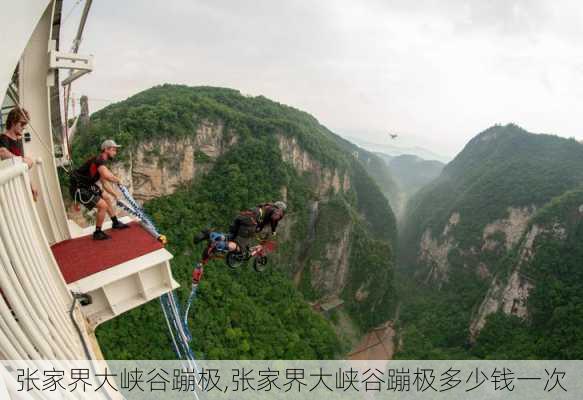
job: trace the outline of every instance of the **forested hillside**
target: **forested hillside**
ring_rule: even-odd
[[[407,203],[416,192],[439,176],[444,166],[443,162],[432,160],[426,160],[418,156],[410,154],[405,154],[393,156],[384,153],[376,152],[374,154],[377,162],[368,163],[370,166],[368,170],[372,177],[376,177],[377,182],[390,181],[389,190],[384,191],[389,199],[393,210],[398,218],[399,222],[403,222],[404,213],[406,209]],[[378,165],[381,161],[383,165]]]
[[[428,229],[437,235],[444,229],[453,213],[460,213],[460,220],[451,230],[453,237],[464,247],[476,246],[480,244],[485,226],[490,222],[507,217],[509,207],[538,207],[575,186],[583,180],[583,146],[574,139],[563,139],[552,135],[532,134],[513,124],[504,126],[495,126],[481,133],[469,142],[460,154],[445,167],[439,179],[423,189],[412,200],[408,208],[407,229],[401,242],[411,244],[410,249],[414,250],[424,232]]]
[[[401,155],[392,157],[386,161],[390,169],[401,189],[405,194],[407,198],[411,197],[417,191],[438,177],[443,169],[444,163],[434,160],[426,160],[414,155]]]
[[[182,285],[178,295],[185,301],[190,285],[190,273],[203,247],[192,245],[192,235],[205,226],[225,230],[238,211],[265,201],[285,199],[290,209],[279,230],[279,248],[266,272],[259,274],[248,268],[232,272],[219,260],[209,264],[189,321],[195,338],[192,346],[198,354],[212,359],[263,358],[341,358],[356,338],[347,333],[346,317],[360,334],[392,318],[399,302],[397,358],[580,358],[583,354],[583,312],[581,308],[583,217],[583,145],[574,140],[527,132],[516,125],[494,126],[474,137],[459,155],[435,178],[442,165],[405,156],[389,159],[389,166],[380,158],[335,135],[307,113],[258,97],[247,97],[232,89],[165,85],[151,89],[95,113],[77,137],[74,148],[77,163],[93,152],[104,138],[112,137],[125,145],[114,170],[123,177],[171,241],[167,248],[174,254],[173,273]],[[100,327],[96,333],[108,358],[173,358],[158,303],[151,303]],[[398,207],[405,197],[402,184],[413,196],[408,203],[399,238],[389,200]],[[324,303],[342,305],[325,316],[313,310]],[[398,254],[398,275],[394,274]]]
[[[193,349],[209,358],[227,359],[250,358],[334,358],[347,350],[334,331],[332,323],[311,309],[306,301],[319,302],[337,298],[344,300],[343,310],[362,331],[390,319],[395,305],[393,276],[396,234],[394,215],[381,190],[341,139],[308,114],[261,97],[248,97],[230,89],[165,85],[150,89],[92,115],[90,124],[78,134],[74,147],[77,163],[93,152],[104,138],[113,138],[124,146],[116,170],[134,190],[147,200],[146,206],[160,229],[171,240],[168,249],[174,254],[173,273],[182,286],[179,293],[184,300],[190,290],[190,273],[203,247],[192,245],[192,235],[205,226],[226,229],[238,211],[262,202],[283,198],[288,202],[289,212],[280,227],[280,247],[267,272],[259,274],[249,268],[232,272],[219,260],[208,265],[189,323],[194,335]],[[151,303],[101,326],[96,333],[107,358],[173,358],[158,303]]]
[[[505,261],[505,265],[518,266],[521,279],[525,281],[529,289],[526,318],[519,318],[500,310],[488,316],[486,325],[478,337],[473,353],[480,357],[492,359],[521,359],[525,358],[548,359],[582,359],[583,353],[583,188],[566,193],[554,199],[540,210],[532,219],[529,232],[536,232],[535,238],[530,243],[526,241]],[[512,269],[506,274],[511,277]]]
[[[401,324],[404,341],[399,358],[454,358],[477,357],[500,358],[579,358],[583,339],[577,332],[583,331],[583,324],[578,316],[580,300],[576,289],[582,284],[576,265],[582,265],[583,260],[575,245],[580,239],[582,202],[579,191],[569,192],[583,184],[583,145],[572,139],[563,139],[556,136],[528,133],[514,124],[490,128],[476,136],[453,161],[446,166],[438,179],[419,191],[409,204],[405,228],[401,237],[400,268],[404,287],[410,287],[402,295]]]
[[[400,208],[403,205],[401,195],[402,190],[399,186],[393,172],[385,161],[382,154],[377,153],[373,153],[359,147],[343,138],[337,137],[337,141],[343,149],[349,153],[356,160],[363,166],[366,172],[375,182],[379,187],[384,195],[389,201],[392,211],[396,213],[396,209]]]

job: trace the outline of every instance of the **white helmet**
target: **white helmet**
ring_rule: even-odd
[[[287,210],[287,206],[285,202],[281,201],[276,201],[274,204],[274,206],[279,209],[280,209],[285,212]]]

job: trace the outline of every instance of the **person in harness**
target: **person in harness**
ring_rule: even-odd
[[[268,226],[270,227],[272,236],[276,236],[278,224],[283,218],[287,209],[286,203],[282,201],[278,201],[274,203],[266,203],[258,205],[254,208],[240,212],[231,225],[227,234],[208,230],[204,230],[197,234],[193,240],[195,245],[207,239],[208,244],[203,251],[201,260],[196,266],[193,272],[193,284],[198,284],[202,277],[204,264],[207,264],[212,255],[217,251],[222,252],[242,252],[247,251],[250,241],[257,233],[261,232]]]
[[[113,205],[113,199],[118,197],[114,190],[109,186],[109,182],[118,184],[122,181],[117,177],[107,168],[106,163],[117,156],[117,150],[120,146],[116,144],[113,140],[105,140],[101,146],[101,153],[88,159],[85,163],[71,174],[70,179],[70,193],[75,202],[79,201],[82,204],[89,210],[97,207],[96,225],[96,229],[93,235],[93,240],[102,240],[111,239],[111,237],[102,231],[102,225],[105,219],[106,213],[111,217],[113,229],[127,229],[129,226],[118,220]],[[101,182],[103,190],[96,183]],[[105,190],[108,194],[102,192]]]

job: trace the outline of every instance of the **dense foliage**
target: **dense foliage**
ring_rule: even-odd
[[[474,274],[469,271],[459,270],[451,275],[449,281],[440,288],[424,285],[405,276],[399,276],[399,298],[401,302],[399,323],[404,344],[395,358],[408,359],[463,359],[471,357],[467,353],[469,333],[469,321],[475,309],[477,303],[482,297],[487,287],[486,283],[476,279]]]
[[[182,286],[179,293],[183,301],[189,292],[191,271],[202,249],[201,245],[193,247],[191,240],[194,233],[204,227],[226,228],[239,211],[259,203],[280,198],[284,187],[290,211],[280,229],[284,234],[277,253],[272,257],[268,272],[258,274],[248,268],[233,272],[227,269],[221,261],[214,261],[207,267],[190,320],[196,352],[210,358],[333,358],[345,350],[336,338],[331,323],[310,309],[303,298],[318,300],[324,294],[310,276],[311,261],[329,262],[327,254],[336,245],[339,232],[349,232],[351,257],[347,264],[350,284],[341,294],[349,314],[364,329],[389,319],[394,307],[393,273],[394,255],[392,241],[396,239],[394,216],[379,187],[355,160],[344,141],[321,125],[308,114],[261,97],[247,97],[232,89],[162,85],[138,94],[123,102],[112,105],[94,114],[89,125],[80,131],[74,144],[76,163],[93,153],[104,138],[113,138],[124,146],[119,159],[128,163],[132,152],[143,140],[162,139],[172,140],[195,135],[200,124],[210,122],[222,126],[228,136],[236,136],[237,144],[214,162],[202,153],[196,156],[195,163],[211,163],[210,173],[185,185],[171,195],[150,201],[146,206],[158,226],[170,239],[169,249],[174,255],[173,274]],[[107,358],[173,358],[158,303],[152,303],[128,313],[100,327],[97,333]],[[282,159],[277,135],[293,137],[324,168],[333,168],[348,175],[353,185],[346,193],[318,195],[309,172],[301,175]],[[307,266],[298,288],[294,288],[291,280],[302,265]],[[310,221],[311,206],[319,201],[321,211],[317,221]],[[357,301],[354,292],[366,287],[366,296]],[[154,155],[158,158],[167,157],[169,163],[180,154]]]
[[[339,349],[339,344],[331,327],[323,318],[311,311],[294,288],[284,272],[275,268],[259,275],[250,268],[232,272],[220,261],[212,261],[205,270],[205,278],[200,286],[198,298],[194,305],[190,322],[194,339],[193,347],[199,355],[203,353],[207,358],[220,359],[303,358],[309,359],[332,358]],[[150,201],[147,207],[161,231],[170,238],[169,250],[176,256],[173,262],[173,274],[183,287],[180,292],[183,301],[189,292],[191,271],[202,249],[201,244],[194,249],[191,242],[194,233],[208,225],[224,230],[239,210],[278,197],[279,187],[288,180],[300,180],[293,171],[282,163],[275,140],[248,139],[233,152],[219,161],[212,171],[199,182],[172,195]],[[154,302],[117,318],[98,330],[98,339],[108,358],[173,358],[158,303]],[[305,199],[300,191],[297,196],[290,194],[290,210],[301,208]],[[135,331],[148,332],[142,336],[124,335],[119,333]]]
[[[485,328],[480,335],[474,352],[481,357],[493,358],[581,359],[583,355],[583,268],[583,213],[579,209],[583,204],[583,190],[574,190],[553,200],[533,218],[533,223],[543,227],[544,231],[534,242],[534,258],[520,268],[535,286],[528,298],[529,318],[525,321],[499,313],[491,316]]]
[[[389,200],[393,212],[401,206],[402,201],[400,197],[401,189],[397,183],[392,171],[384,160],[384,155],[377,153],[372,153],[357,146],[343,138],[337,137],[337,143],[354,158],[353,164],[356,160],[364,169],[366,173],[378,186],[384,196]],[[360,170],[360,175],[363,175],[362,170]],[[386,226],[392,226],[392,223]]]
[[[404,345],[398,356],[402,358],[581,358],[583,325],[581,301],[583,255],[581,251],[582,229],[580,208],[583,202],[580,190],[570,191],[583,183],[583,145],[571,139],[563,139],[555,136],[530,134],[514,125],[492,127],[475,137],[445,169],[438,179],[421,190],[412,200],[404,233],[401,237],[401,279],[411,286],[402,293],[401,322]],[[528,318],[524,320],[500,312],[490,315],[475,344],[469,342],[469,325],[484,297],[494,275],[503,287],[519,265],[521,279],[529,279],[534,286],[528,297]],[[529,221],[544,230],[535,240],[532,251],[533,258],[524,263],[521,248],[525,243],[527,234],[508,252],[503,245],[491,251],[482,247],[484,226],[496,220],[507,217],[508,207],[525,207],[539,209]],[[438,239],[453,211],[460,213],[460,222],[449,230],[455,244],[447,255],[448,264],[447,279],[429,284],[425,279],[429,265],[419,265],[417,259],[421,235],[428,227]],[[481,261],[488,266],[489,278],[479,277],[478,268]],[[504,244],[505,234],[499,231],[494,239]]]
[[[113,104],[93,114],[91,118],[91,124],[75,142],[74,148],[77,159],[82,159],[93,153],[104,138],[113,138],[123,145],[131,146],[148,139],[184,137],[193,133],[202,121],[211,121],[224,124],[226,131],[241,137],[265,137],[277,133],[297,138],[300,145],[326,166],[347,167],[351,157],[337,145],[338,137],[322,125],[312,116],[302,111],[270,100],[262,96],[254,97],[242,95],[239,91],[225,88],[207,87],[193,87],[165,84],[139,93],[122,102]]]
[[[417,244],[423,232],[429,227],[435,235],[441,232],[453,212],[459,212],[462,220],[451,230],[462,248],[479,245],[485,224],[506,217],[508,207],[541,206],[551,199],[574,187],[583,180],[583,145],[573,139],[563,139],[553,135],[531,134],[513,124],[504,126],[495,126],[483,132],[470,141],[456,158],[446,166],[438,179],[422,189],[413,197],[408,206],[406,228],[403,233],[402,242],[411,244],[403,249],[410,262],[414,258]]]

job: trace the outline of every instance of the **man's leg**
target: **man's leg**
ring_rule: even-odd
[[[204,270],[204,265],[206,265],[210,259],[214,249],[214,244],[211,240],[203,250],[201,257],[201,261],[196,264],[192,274],[192,281],[193,285],[197,286],[202,278]]]
[[[114,208],[114,201],[112,197],[108,194],[106,193],[102,193],[102,198],[104,198],[107,204],[107,212],[110,217],[112,221],[112,228],[115,229],[125,229],[129,227],[128,225],[124,223],[119,221],[116,215]]]
[[[212,243],[209,243],[203,250],[201,256],[201,260],[200,264],[202,264],[203,265],[208,263],[208,261],[209,261],[214,249],[214,247]]]
[[[211,243],[214,243],[214,246],[217,250],[225,252],[234,252],[238,250],[239,245],[235,242],[227,239],[226,235],[220,232],[211,232],[210,237]]]
[[[93,239],[98,240],[104,240],[112,238],[102,231],[102,226],[104,221],[108,206],[104,199],[102,198],[96,203],[95,207],[97,208],[96,223],[96,229],[93,235]]]
[[[109,218],[115,217],[115,215],[113,199],[110,195],[104,192],[101,195],[102,199],[106,202],[106,208],[107,214],[111,217]]]
[[[193,237],[193,242],[195,245],[205,240],[209,240],[210,236],[210,230],[208,229],[203,229],[197,234]]]

